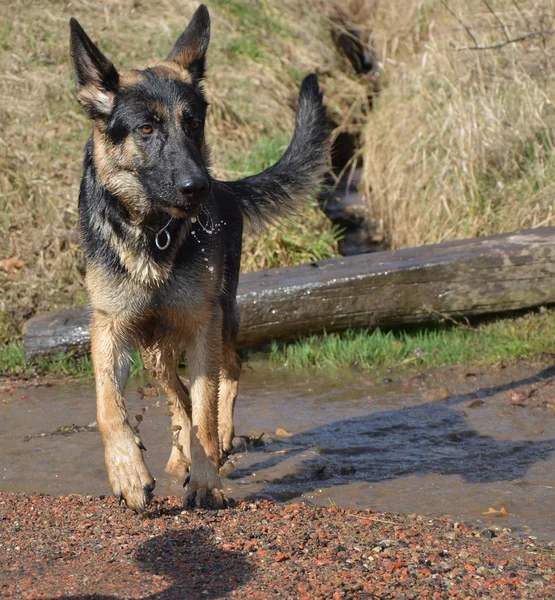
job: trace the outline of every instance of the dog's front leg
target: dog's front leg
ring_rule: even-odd
[[[222,365],[220,381],[219,400],[218,420],[220,447],[222,458],[224,459],[231,453],[234,434],[233,415],[235,402],[237,397],[242,363],[240,358],[235,350],[231,341],[227,341],[223,343],[222,354]]]
[[[176,357],[174,352],[167,349],[163,350],[158,347],[152,348],[143,348],[142,356],[145,367],[153,373],[164,389],[168,398],[167,402],[171,412],[173,437],[171,454],[165,469],[167,473],[173,477],[182,481],[186,479],[191,462],[190,453],[190,438],[192,413],[191,402],[188,390],[180,378],[176,370]]]
[[[128,335],[122,323],[112,317],[100,315],[95,312],[90,325],[92,355],[95,374],[97,402],[97,420],[104,446],[106,466],[110,483],[115,495],[132,509],[140,513],[144,512],[150,499],[155,482],[145,464],[141,450],[143,446],[141,440],[129,423],[123,395],[129,374],[130,360],[130,347]]]
[[[221,315],[218,313],[211,318],[209,323],[197,324],[187,351],[191,382],[192,419],[191,440],[191,463],[190,476],[184,503],[187,507],[210,508],[223,508],[228,504],[223,492],[219,472],[218,398],[222,343],[221,336]]]

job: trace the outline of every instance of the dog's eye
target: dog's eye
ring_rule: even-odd
[[[201,125],[201,121],[197,120],[193,120],[191,123],[191,128],[194,130],[198,130]]]
[[[142,133],[145,135],[149,135],[153,133],[154,129],[153,129],[152,125],[148,124],[143,124],[140,128],[141,133]]]

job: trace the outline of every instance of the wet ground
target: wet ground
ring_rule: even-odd
[[[256,364],[245,369],[236,415],[238,453],[233,456],[235,468],[224,481],[227,492],[236,499],[303,500],[317,504],[400,513],[445,516],[499,530],[504,528],[548,540],[555,540],[555,523],[552,509],[555,496],[555,368],[522,365],[469,371],[459,368],[373,381],[367,374],[344,372],[330,376],[316,371],[309,375],[275,371]],[[41,382],[0,382],[0,491],[109,494],[100,439],[93,425],[95,417],[93,382],[55,382],[48,386]],[[147,449],[146,459],[157,482],[156,491],[158,495],[182,494],[182,487],[163,473],[171,442],[165,398],[143,380],[131,380],[127,395],[131,420],[138,425]],[[260,446],[251,442],[262,434]]]

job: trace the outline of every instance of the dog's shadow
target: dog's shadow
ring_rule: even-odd
[[[471,393],[452,396],[445,400],[338,421],[297,434],[285,440],[274,441],[257,450],[261,459],[253,465],[250,459],[248,467],[235,469],[229,476],[238,487],[252,483],[251,473],[257,472],[256,482],[264,484],[262,489],[248,496],[248,500],[264,498],[286,501],[321,487],[331,487],[353,482],[377,482],[425,474],[459,475],[470,483],[519,480],[535,462],[548,459],[555,449],[555,439],[538,441],[526,440],[502,440],[479,434],[469,426],[465,419],[464,408],[457,407],[476,399],[486,399],[496,394],[555,377],[555,367],[550,367],[531,377],[492,387],[479,389]]]
[[[140,545],[133,555],[134,561],[128,571],[116,566],[115,578],[105,581],[109,585],[117,582],[115,586],[119,593],[128,586],[129,598],[135,593],[144,592],[141,588],[141,583],[147,589],[152,589],[152,585],[164,585],[165,581],[170,580],[172,584],[164,590],[140,597],[149,600],[184,600],[190,598],[215,598],[228,597],[236,589],[253,577],[255,567],[242,552],[218,549],[210,539],[210,531],[201,527],[191,531],[173,530],[152,538]],[[65,600],[114,600],[123,596],[98,593],[84,593],[76,595],[66,595],[59,597]],[[95,589],[103,589],[99,585],[95,584]]]

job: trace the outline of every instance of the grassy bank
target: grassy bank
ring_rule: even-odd
[[[489,365],[526,359],[535,359],[555,353],[555,309],[536,312],[531,312],[519,317],[498,319],[475,325],[445,323],[432,327],[417,327],[387,331],[376,330],[372,331],[361,330],[310,337],[297,342],[281,345],[274,344],[270,353],[264,356],[273,368],[302,369],[330,369],[353,368],[370,371],[375,370],[416,368],[431,368],[456,364],[479,365]],[[75,357],[63,354],[56,357],[41,359],[32,364],[25,364],[21,342],[14,342],[0,348],[0,374],[13,374],[26,376],[37,374],[59,375],[78,377],[93,377],[92,364],[89,356]],[[143,367],[139,354],[134,353],[132,373],[139,373]],[[243,356],[248,361],[248,353]]]
[[[295,369],[315,368],[322,369],[355,367],[361,369],[430,368],[455,364],[486,365],[534,358],[555,353],[555,310],[528,314],[516,318],[498,319],[473,326],[468,325],[442,324],[435,327],[419,327],[386,331],[349,331],[344,333],[315,336],[284,346],[273,345],[270,359],[274,365]]]

